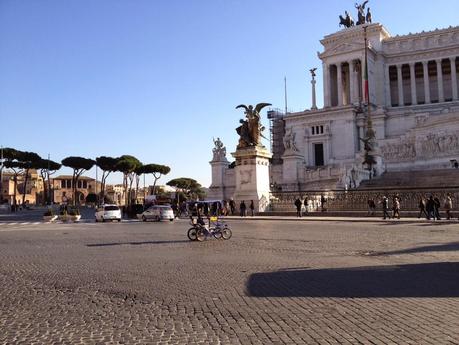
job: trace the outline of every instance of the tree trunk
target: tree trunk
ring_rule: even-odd
[[[72,202],[75,207],[76,203],[76,172],[75,169],[73,174],[72,181]]]
[[[26,195],[27,189],[27,184],[29,176],[29,169],[26,169],[25,174],[24,184],[22,196],[22,203],[24,206],[25,202]]]
[[[40,176],[42,177],[43,183],[43,194],[44,192],[43,199],[43,206],[47,204],[48,202],[48,188],[47,184],[46,179],[45,180],[46,175],[44,171],[45,170],[40,170]]]
[[[16,212],[17,208],[17,199],[16,201],[17,192],[16,194],[17,188],[17,174],[15,173],[13,180],[14,182],[13,187],[14,185],[13,196],[14,200],[13,201],[14,209]]]
[[[51,188],[51,183],[50,176],[51,174],[48,170],[47,174],[48,192],[47,199],[50,205],[54,203],[54,189]]]
[[[132,186],[134,178],[131,173],[129,176],[129,205],[133,204],[132,203],[131,190],[132,192]]]
[[[127,174],[125,173],[123,177],[123,183],[124,195],[125,207],[129,206],[128,205],[128,201],[127,188]]]
[[[140,176],[138,175],[136,175],[136,184],[135,197],[136,203],[137,201],[138,195],[138,191],[140,180]]]

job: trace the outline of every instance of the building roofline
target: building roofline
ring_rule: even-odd
[[[450,26],[447,28],[439,29],[437,28],[433,30],[428,31],[424,31],[416,33],[409,33],[405,35],[397,35],[389,37],[383,40],[383,42],[388,42],[401,41],[411,39],[414,37],[418,38],[423,37],[433,36],[435,35],[459,31],[459,26]]]
[[[55,180],[71,179],[74,177],[71,175],[60,175],[51,179]],[[90,180],[94,181],[96,179],[86,176],[81,176],[80,175],[79,180]]]

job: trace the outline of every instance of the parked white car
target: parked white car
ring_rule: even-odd
[[[122,217],[120,208],[116,205],[109,204],[100,206],[96,209],[95,216],[95,221],[97,222],[101,221],[104,222],[109,220],[111,221],[116,220],[120,222]]]
[[[156,206],[152,206],[146,210],[141,214],[141,219],[144,221],[150,220],[154,220],[158,221],[165,220],[173,221],[175,217],[172,209],[170,206],[160,205],[154,205]]]

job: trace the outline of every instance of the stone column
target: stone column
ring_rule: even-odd
[[[397,72],[398,90],[398,94],[399,102],[398,100],[399,106],[404,106],[404,96],[403,89],[402,70],[402,65],[400,64],[398,65],[397,66]]]
[[[445,101],[444,96],[443,79],[442,70],[442,61],[441,59],[437,59],[436,61],[437,71],[437,76],[438,92],[439,102],[443,102]]]
[[[343,104],[343,96],[342,70],[342,65],[343,64],[339,63],[337,65],[337,90],[338,96],[337,94],[338,102],[338,106],[342,106]]]
[[[424,61],[422,62],[423,66],[423,70],[424,86],[425,104],[431,103],[430,92],[430,84],[428,70],[428,61]]]
[[[392,106],[391,97],[391,92],[390,73],[390,65],[386,65],[385,68],[385,88],[386,102],[386,106],[390,107]]]
[[[453,57],[451,59],[450,57],[451,68],[451,72],[452,92],[452,99],[454,100],[458,100],[458,93],[457,80],[456,63],[456,59],[457,58]]]
[[[417,95],[416,84],[415,67],[415,63],[411,63],[409,64],[410,68],[410,72],[411,90],[411,101],[412,105],[417,105]]]
[[[323,79],[324,99],[324,107],[330,107],[331,103],[330,86],[330,68],[328,64],[324,63],[323,64]]]
[[[315,89],[316,81],[313,76],[311,81],[312,89],[312,105],[311,109],[313,110],[317,110],[318,109],[316,103],[316,91]]]
[[[357,65],[357,61],[352,59],[349,63],[350,69],[350,96],[351,104],[358,103],[359,101],[359,91],[358,82],[359,84],[358,78],[358,74],[356,70]]]

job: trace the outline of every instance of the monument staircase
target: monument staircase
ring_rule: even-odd
[[[378,189],[403,187],[418,188],[437,188],[442,187],[446,188],[459,186],[459,169],[451,169],[422,170],[402,171],[395,171],[387,172],[376,178],[364,181],[360,184],[359,189]]]
[[[294,202],[298,197],[302,200],[307,197],[309,201],[308,214],[318,216],[349,216],[360,217],[367,216],[367,202],[370,198],[377,204],[376,214],[379,218],[381,211],[381,207],[379,203],[384,195],[391,200],[396,194],[401,200],[402,217],[417,217],[419,200],[421,196],[425,198],[431,195],[438,196],[443,205],[447,193],[451,193],[453,200],[453,215],[457,218],[459,214],[459,169],[437,169],[387,172],[376,178],[362,182],[358,188],[346,190],[312,190],[297,192],[272,193],[270,210],[262,215],[295,216]],[[327,200],[323,208],[320,201],[323,197]]]

